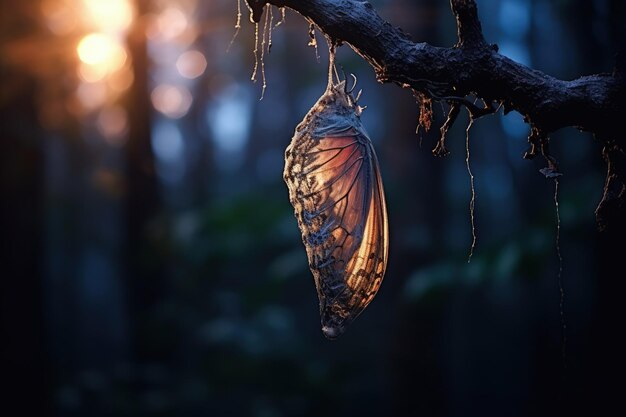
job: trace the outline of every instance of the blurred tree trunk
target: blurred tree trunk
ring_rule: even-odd
[[[129,92],[127,103],[130,123],[129,130],[129,139],[126,146],[127,164],[127,189],[128,229],[131,242],[135,239],[143,240],[145,221],[154,214],[159,199],[155,169],[154,157],[151,146],[150,107],[151,109],[148,80],[149,62],[147,51],[147,41],[145,33],[145,15],[148,9],[147,5],[149,1],[138,1],[138,17],[128,36],[128,44],[133,65],[134,82]]]
[[[626,344],[621,334],[626,314],[624,308],[624,294],[626,294],[626,281],[623,277],[626,270],[626,264],[624,240],[626,235],[626,207],[622,206],[615,222],[606,230],[597,235],[594,247],[596,252],[598,265],[595,277],[588,277],[596,280],[597,290],[597,297],[592,317],[592,329],[590,340],[589,363],[585,364],[589,379],[584,387],[590,389],[591,393],[579,391],[582,396],[591,398],[585,413],[598,415],[622,415],[626,408],[623,401],[623,383],[619,383],[626,368],[626,359],[624,355]],[[608,8],[606,16],[610,46],[619,54],[618,63],[626,68],[626,26],[623,21],[626,16],[626,3],[622,0],[607,0]],[[598,160],[598,165],[604,170],[604,165]]]
[[[414,259],[416,264],[397,261],[397,265],[405,267],[396,271],[396,276],[407,276],[412,272],[406,268],[425,264],[445,246],[445,169],[449,168],[449,162],[432,156],[430,150],[438,139],[439,131],[435,123],[426,134],[422,128],[417,136],[414,132],[417,124],[416,105],[413,98],[400,89],[394,89],[387,93],[394,96],[389,102],[404,104],[394,105],[388,116],[392,118],[389,134],[384,139],[383,153],[387,153],[395,163],[390,165],[387,172],[395,178],[398,190],[410,190],[397,195],[406,201],[395,210],[395,224],[413,224],[415,218],[423,218],[425,223],[419,226],[427,229],[426,233],[433,241],[433,249],[419,253],[414,246],[399,243],[416,237],[408,235],[401,236],[405,230],[396,230],[398,244],[393,247],[405,250],[394,255],[397,260]],[[398,322],[392,347],[395,360],[392,366],[394,377],[391,401],[393,405],[391,415],[442,415],[445,411],[445,398],[441,395],[444,391],[438,358],[439,354],[435,348],[443,321],[442,306],[430,303],[421,305],[409,311],[399,309],[395,314]],[[416,2],[403,0],[392,5],[395,14],[392,20],[401,19],[400,26],[410,32],[413,38],[441,44],[438,30],[441,5],[438,0],[423,0]],[[404,283],[400,280],[385,281],[387,291],[393,285],[396,297],[400,296]],[[419,194],[431,196],[427,204],[416,199],[411,191],[414,187],[423,191]],[[420,360],[414,360],[415,352],[420,352]],[[429,317],[429,320],[415,320],[414,317]],[[421,401],[413,401],[417,392]],[[415,236],[417,228],[410,232]],[[434,112],[441,111],[438,105]]]
[[[43,291],[43,198],[44,190],[41,134],[38,125],[35,103],[35,80],[25,75],[11,72],[0,74],[18,85],[19,94],[14,95],[11,100],[0,100],[0,129],[3,149],[0,153],[0,186],[2,198],[0,208],[3,262],[0,283],[0,289],[2,332],[1,351],[3,365],[0,373],[4,381],[2,406],[4,410],[20,410],[20,415],[50,415],[48,343],[44,336]]]
[[[151,107],[149,87],[149,75],[150,65],[147,50],[146,25],[146,16],[150,9],[150,0],[139,0],[137,4],[137,18],[128,35],[128,45],[133,66],[134,82],[127,96],[127,108],[129,116],[129,138],[125,149],[126,155],[126,192],[125,196],[126,222],[126,242],[125,249],[129,304],[131,344],[131,358],[134,366],[140,367],[144,364],[157,361],[158,345],[151,342],[151,323],[154,316],[155,306],[162,293],[162,263],[154,252],[151,239],[151,227],[161,206],[155,166],[155,160],[151,145]],[[140,391],[144,389],[140,383],[135,388]],[[140,397],[136,391],[133,395],[133,400]]]
[[[624,294],[626,294],[626,281],[624,277],[626,266],[624,255],[625,251],[623,242],[626,235],[626,214],[622,209],[622,216],[608,229],[598,234],[596,245],[598,256],[597,276],[588,278],[597,280],[597,298],[595,308],[593,312],[590,357],[587,367],[589,379],[584,386],[589,389],[590,393],[583,393],[581,389],[579,393],[590,399],[586,410],[589,414],[604,415],[622,415],[626,409],[623,400],[623,383],[617,382],[622,380],[623,373],[626,369],[626,360],[624,356],[626,349],[626,344],[621,334],[624,326]]]
[[[3,260],[0,275],[0,352],[1,358],[0,373],[4,382],[1,393],[3,411],[18,410],[20,415],[49,415],[51,410],[49,391],[50,379],[50,364],[45,329],[43,294],[43,219],[44,173],[41,130],[39,126],[36,104],[37,83],[35,78],[18,68],[9,66],[9,60],[3,56],[0,60],[0,175],[0,246]],[[38,22],[28,12],[28,5],[2,0],[0,4],[0,51],[4,51],[9,43],[25,34],[39,31]]]
[[[610,44],[613,49],[614,50],[621,54],[621,62],[623,66],[626,59],[626,26],[623,19],[626,15],[626,3],[622,0],[610,0],[608,9],[609,31]]]

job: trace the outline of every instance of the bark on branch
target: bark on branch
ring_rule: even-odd
[[[531,69],[500,54],[496,45],[490,45],[484,40],[475,0],[450,0],[451,8],[456,19],[459,40],[455,46],[448,48],[413,42],[406,33],[382,19],[369,2],[356,0],[246,0],[251,11],[251,20],[258,22],[266,4],[293,9],[315,24],[334,43],[346,43],[370,64],[380,82],[392,82],[412,90],[418,96],[465,106],[473,118],[495,112],[494,102],[504,106],[505,113],[515,109],[531,127],[531,145],[536,148],[533,137],[547,138],[550,133],[563,127],[571,126],[593,133],[612,154],[609,172],[611,187],[606,186],[602,203],[597,212],[600,225],[607,223],[602,206],[624,207],[626,177],[619,175],[625,170],[617,165],[625,159],[626,127],[623,118],[626,113],[626,84],[623,66],[616,66],[613,72],[584,76],[570,81],[560,80],[536,70]],[[484,108],[478,108],[464,97],[471,94],[482,99],[485,104]],[[555,160],[549,155],[544,155],[549,162]],[[603,154],[609,162],[608,152]],[[534,156],[532,151],[526,155]]]

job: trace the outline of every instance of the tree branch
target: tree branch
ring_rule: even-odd
[[[450,0],[451,8],[456,19],[457,23],[457,31],[459,40],[456,47],[470,46],[473,47],[481,47],[485,45],[485,41],[483,36],[480,22],[478,18],[477,6],[473,0]]]
[[[251,19],[258,22],[266,4],[293,9],[318,26],[330,40],[336,43],[345,42],[371,65],[379,82],[392,82],[432,99],[441,100],[466,106],[474,118],[494,112],[493,101],[503,104],[505,113],[516,109],[533,129],[531,135],[544,137],[561,127],[573,126],[592,133],[605,145],[609,143],[621,152],[625,150],[626,126],[622,119],[626,113],[626,85],[623,66],[616,66],[614,72],[584,76],[570,81],[560,80],[536,70],[531,69],[500,54],[496,45],[488,45],[484,40],[475,0],[449,0],[456,19],[459,40],[455,46],[448,48],[413,42],[406,33],[384,21],[368,1],[348,0],[246,0],[251,11]],[[479,109],[463,97],[470,94],[482,98],[485,103],[485,109]],[[626,184],[626,179],[616,174],[621,184]]]

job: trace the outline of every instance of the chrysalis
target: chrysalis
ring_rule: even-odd
[[[285,153],[284,177],[302,236],[319,297],[322,331],[327,338],[334,339],[341,335],[349,324],[362,312],[375,296],[380,286],[386,269],[388,254],[388,230],[386,206],[378,162],[371,141],[360,120],[361,108],[351,93],[354,88],[347,90],[347,80],[334,82],[329,70],[329,83],[325,92],[297,127],[293,138]]]

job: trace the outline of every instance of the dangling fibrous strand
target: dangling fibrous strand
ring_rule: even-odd
[[[335,65],[336,49],[336,45],[331,41],[333,40],[328,40],[329,48],[329,59],[328,76],[327,91],[330,90],[335,83],[333,81],[333,71],[337,79],[337,84],[339,81],[339,79]]]
[[[564,309],[565,299],[565,293],[562,275],[563,269],[563,260],[560,247],[560,215],[558,198],[559,182],[558,177],[554,178],[555,186],[554,197],[556,220],[556,228],[555,245],[558,262],[558,270],[557,277],[559,289],[560,299],[559,305],[561,328],[562,333],[561,337],[562,347],[562,353],[563,367],[567,368],[566,355],[566,346],[567,338],[565,313]]]
[[[265,66],[265,54],[267,42],[269,27],[269,18],[270,14],[269,12],[265,14],[265,18],[263,28],[261,46],[261,53],[260,57],[261,67],[262,87],[262,91],[260,99],[261,100],[263,99],[267,84],[266,85]]]
[[[432,152],[434,156],[443,157],[448,156],[450,152],[449,152],[445,145],[445,140],[447,133],[449,129],[454,123],[459,113],[461,108],[460,104],[456,103],[452,103],[446,120],[440,129],[441,136]]]
[[[251,19],[255,24],[255,41],[253,53],[255,62],[251,78],[252,82],[256,82],[260,66],[261,77],[262,81],[262,90],[260,100],[264,99],[264,95],[267,85],[265,70],[265,54],[271,53],[272,43],[272,35],[273,29],[285,21],[285,9],[281,7],[282,19],[274,26],[273,8],[269,5],[266,13],[261,35],[261,40],[259,41],[259,25],[265,5],[263,5],[260,12],[256,15],[251,15]],[[238,15],[237,26],[240,26],[240,0],[238,0]],[[251,9],[251,13],[254,14],[256,12]]]
[[[227,49],[228,53],[233,44],[240,31],[241,27],[241,19],[242,15],[241,8],[241,0],[237,0],[237,16],[235,28],[235,32],[231,40]]]
[[[418,91],[414,89],[413,94],[419,106],[419,112],[418,123],[416,127],[415,133],[419,138],[419,145],[421,149],[424,133],[427,133],[431,127],[433,114],[432,109],[432,100],[423,92]]]
[[[280,7],[279,9],[281,12],[281,19],[278,21],[274,27],[275,28],[276,28],[284,23],[285,23],[286,15],[286,8],[284,7]]]
[[[466,165],[470,180],[471,196],[469,207],[470,211],[470,217],[472,233],[472,241],[468,257],[468,262],[470,264],[476,244],[477,238],[475,220],[475,204],[476,194],[475,190],[474,177],[470,165],[470,158],[469,135],[469,131],[473,123],[473,118],[470,114],[470,120],[468,125],[466,129]]]
[[[334,63],[333,65],[333,74],[335,74],[335,80],[337,80],[337,84],[339,84],[341,81],[341,77],[339,76],[339,72],[337,72],[337,67]],[[333,55],[333,62],[335,61],[335,57]],[[346,74],[344,72],[344,79]],[[335,85],[335,83],[331,83],[334,85]],[[342,70],[343,72],[343,69]]]
[[[557,161],[550,153],[549,140],[545,133],[536,128],[533,128],[528,139],[531,145],[530,150],[525,153],[524,158],[531,159],[540,153],[544,158],[548,165],[539,171],[548,179],[553,179],[555,183],[554,197],[556,220],[556,228],[555,245],[558,262],[558,269],[557,278],[559,289],[559,305],[561,328],[562,355],[563,367],[566,368],[566,323],[564,307],[565,301],[565,293],[562,276],[563,266],[563,260],[560,248],[560,215],[558,199],[559,182],[559,178],[562,174],[559,169]]]
[[[308,34],[310,39],[308,46],[314,47],[315,51],[315,55],[318,63],[320,61],[320,57],[318,51],[318,45],[316,37],[315,28],[315,24],[310,22]]]
[[[255,63],[251,77],[251,81],[256,82],[257,80],[257,76],[259,61],[258,47],[259,43],[259,24],[255,22],[255,46],[253,52],[255,60]]]
[[[269,34],[267,47],[267,51],[268,55],[271,51],[272,45],[272,33],[274,28],[273,23],[274,18],[273,15],[273,8],[270,6],[268,10],[269,18],[269,28],[268,26]]]

